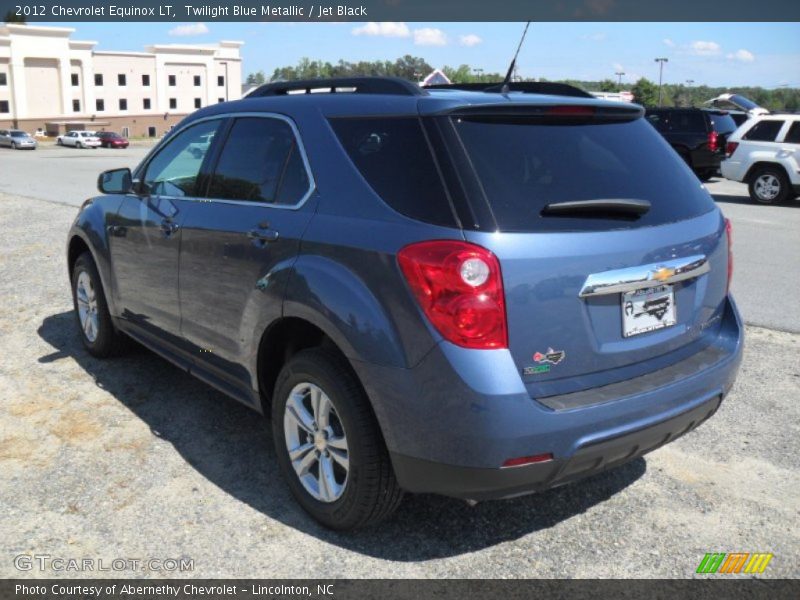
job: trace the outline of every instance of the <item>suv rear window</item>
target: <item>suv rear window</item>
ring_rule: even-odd
[[[770,142],[775,140],[778,133],[782,127],[785,121],[781,120],[763,120],[754,124],[742,137],[743,140],[762,141],[766,141]]]
[[[710,112],[709,115],[713,129],[717,132],[723,134],[731,133],[737,129],[737,124],[733,117],[727,113],[718,113]]]
[[[713,201],[678,155],[644,119],[610,123],[544,123],[530,119],[510,122],[484,119],[477,117],[462,117],[453,119],[500,231],[589,231],[658,225],[683,220],[703,214],[713,209]],[[651,210],[637,218],[615,218],[609,214],[557,216],[540,214],[548,203],[590,199],[643,199],[651,202]]]
[[[334,131],[352,161],[375,192],[396,211],[417,220],[450,227],[455,226],[455,219],[418,117],[398,117],[394,118],[335,118],[330,121]]]

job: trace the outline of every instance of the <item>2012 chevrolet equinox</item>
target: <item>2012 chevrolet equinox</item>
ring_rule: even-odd
[[[294,496],[313,517],[333,528],[348,529],[376,522],[395,511],[404,491],[436,493],[473,500],[509,497],[552,487],[629,461],[691,430],[713,414],[732,385],[741,357],[743,329],[729,289],[732,265],[729,225],[695,176],[643,117],[640,106],[596,100],[579,90],[558,84],[517,84],[507,90],[424,89],[390,77],[266,84],[244,99],[202,109],[186,118],[131,172],[126,169],[104,172],[98,182],[102,195],[86,201],[68,235],[68,262],[77,319],[85,349],[99,358],[119,352],[130,337],[249,407],[270,414],[277,459]]]

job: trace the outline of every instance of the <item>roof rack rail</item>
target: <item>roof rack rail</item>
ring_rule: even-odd
[[[577,87],[567,84],[555,82],[510,82],[508,85],[510,92],[519,92],[533,94],[542,94],[589,98],[595,98],[592,95]],[[472,91],[481,91],[489,93],[498,93],[502,91],[503,82],[495,82],[493,83],[471,83],[449,84],[437,84],[426,86],[422,89],[446,89]]]
[[[285,81],[265,84],[254,90],[247,97],[255,97],[281,96],[299,94],[299,95],[315,93],[343,93],[376,94],[415,96],[427,95],[427,93],[417,85],[407,80],[395,77],[345,77],[343,78],[333,78]]]

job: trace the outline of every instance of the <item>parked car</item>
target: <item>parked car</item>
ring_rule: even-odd
[[[26,149],[35,150],[37,147],[37,141],[27,133],[23,131],[14,129],[8,130],[1,129],[0,132],[0,146],[9,147],[13,149]]]
[[[732,272],[730,226],[696,177],[644,119],[642,107],[595,99],[572,86],[513,83],[505,94],[499,84],[482,91],[425,89],[394,78],[351,78],[266,84],[239,101],[206,107],[185,118],[136,168],[105,171],[98,180],[100,195],[85,203],[68,234],[67,258],[78,332],[87,351],[98,358],[118,354],[132,337],[226,394],[263,413],[270,414],[277,463],[298,503],[324,525],[344,530],[377,522],[393,513],[405,492],[441,494],[475,501],[515,496],[558,486],[632,460],[692,430],[714,414],[731,387],[741,359],[743,327],[728,287]],[[200,157],[186,151],[210,142]]]
[[[79,148],[96,148],[101,145],[101,141],[94,131],[70,131],[64,135],[58,136],[56,141],[57,145],[74,147]]]
[[[728,136],[736,130],[737,126],[733,118],[725,111],[714,109],[688,108],[659,108],[647,110],[646,118],[654,126],[698,176],[701,180],[706,181],[718,173],[720,164],[724,157],[725,144]]]
[[[754,202],[762,204],[779,204],[800,196],[800,115],[775,115],[756,117],[740,128],[728,139],[726,150],[726,158],[722,163],[721,168],[723,177],[735,181],[747,183],[750,197]]]
[[[113,148],[125,148],[129,147],[129,140],[116,132],[111,132],[103,131],[96,134],[99,139],[102,147]]]

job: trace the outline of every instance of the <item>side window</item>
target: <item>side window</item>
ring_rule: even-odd
[[[236,120],[228,136],[211,180],[208,196],[212,198],[274,203],[285,205],[296,205],[308,191],[310,183],[294,131],[289,124],[282,120],[274,118],[244,117]]]
[[[791,126],[785,137],[784,142],[787,143],[800,143],[800,121],[795,121]]]
[[[454,216],[449,205],[442,180],[437,170],[419,119],[408,117],[388,118],[333,118],[330,122],[338,138],[354,165],[374,191],[393,209],[416,220],[447,226],[454,226]]]
[[[676,132],[688,132],[705,131],[706,129],[703,119],[703,115],[698,112],[678,111],[671,115],[670,124],[670,130]]]
[[[781,120],[762,120],[753,125],[747,133],[742,138],[743,140],[762,141],[770,142],[775,141],[775,138],[785,122]]]
[[[143,180],[151,194],[176,197],[191,196],[196,194],[195,188],[199,172],[212,141],[222,121],[215,120],[201,122],[184,130],[168,143],[149,163]]]

